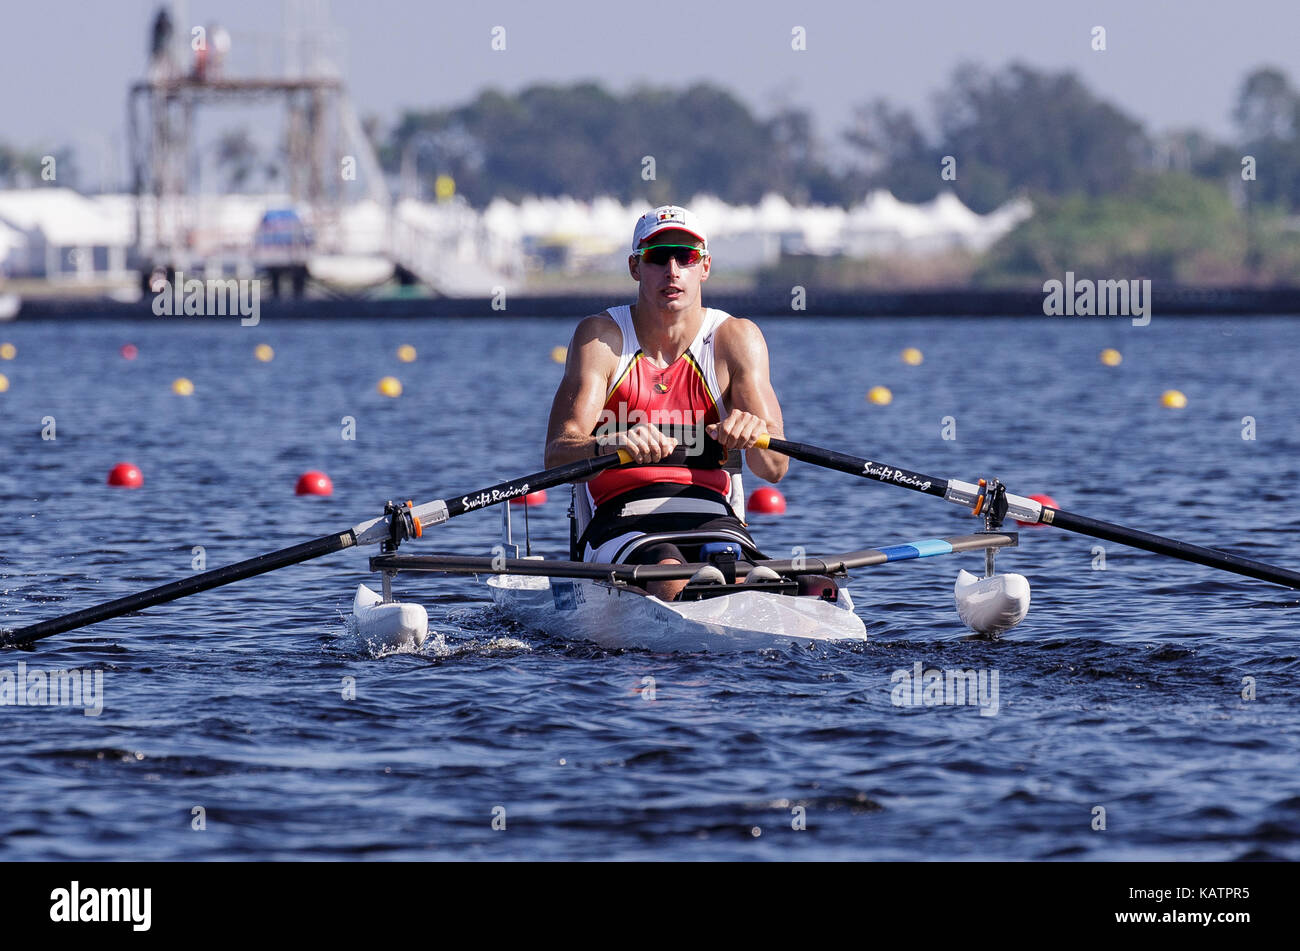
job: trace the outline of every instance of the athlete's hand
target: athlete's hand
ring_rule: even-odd
[[[647,423],[640,423],[624,432],[601,437],[598,441],[602,449],[602,455],[621,448],[627,450],[632,457],[632,461],[640,464],[655,463],[670,455],[677,447],[677,441],[665,435],[656,427]]]
[[[709,425],[706,429],[709,436],[714,439],[725,449],[747,450],[753,448],[758,437],[768,432],[768,423],[763,418],[748,412],[733,410],[719,423]]]

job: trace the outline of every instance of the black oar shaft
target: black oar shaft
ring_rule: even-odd
[[[93,624],[284,567],[352,547],[356,543],[352,531],[326,536],[282,550],[211,570],[194,576],[43,622],[6,632],[0,638],[0,646],[19,646],[49,636]]]
[[[622,457],[616,453],[597,458],[583,459],[558,467],[494,485],[465,495],[446,499],[447,515],[451,517],[523,496],[536,491],[576,481],[622,463]]]
[[[899,486],[942,498],[946,494],[948,486],[947,480],[939,479],[924,474],[889,466],[862,458],[805,444],[769,437],[767,441],[767,448],[800,460],[844,472],[875,481]]]
[[[377,518],[360,526],[199,574],[138,593],[22,628],[0,631],[0,647],[20,646],[48,636],[79,628],[346,549],[361,544],[377,543],[388,536],[387,518]],[[437,510],[440,514],[431,523],[524,495],[530,492],[574,481],[623,463],[627,457],[623,452],[574,462],[460,496],[426,504],[418,508]]]
[[[1151,552],[1300,590],[1300,572],[1270,565],[1228,553],[1083,516],[1071,514],[1009,495],[1015,517],[1029,521],[1041,511],[1039,522],[1088,536],[1104,539]],[[803,461],[888,484],[900,486],[966,504],[969,491],[975,488],[953,480],[945,480],[810,445],[767,437],[765,447]]]
[[[1300,590],[1300,572],[1271,565],[1228,553],[1091,518],[1045,507],[1042,522],[1070,531],[1115,542],[1170,557],[1219,569]]]

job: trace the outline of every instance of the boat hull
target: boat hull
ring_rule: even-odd
[[[834,602],[811,597],[797,597],[760,591],[745,591],[697,601],[667,603],[629,586],[581,579],[568,580],[506,575],[489,578],[487,584],[497,606],[521,623],[557,637],[589,641],[608,649],[636,649],[660,652],[717,652],[748,651],[787,645],[861,641],[866,639],[865,625],[854,612],[850,594],[841,587]]]

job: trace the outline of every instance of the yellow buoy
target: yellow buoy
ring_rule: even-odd
[[[9,381],[7,377],[0,373],[0,393],[7,391],[9,388]]]
[[[16,357],[17,349],[12,343],[7,342],[0,345],[0,359],[8,360],[12,360]]]
[[[923,361],[923,353],[918,349],[913,347],[909,347],[902,350],[901,357],[904,363],[913,366],[921,365]]]
[[[1104,365],[1112,367],[1120,365],[1122,361],[1122,355],[1118,350],[1111,348],[1106,348],[1101,351],[1099,359]]]
[[[439,174],[435,180],[435,195],[439,201],[448,201],[455,195],[455,184],[454,180],[451,176],[444,174]]]
[[[883,386],[878,385],[871,388],[867,394],[867,400],[872,403],[878,405],[888,405],[892,400],[892,394],[890,390]]]
[[[1168,408],[1182,409],[1186,407],[1188,402],[1186,397],[1181,391],[1175,390],[1167,390],[1162,395],[1161,399],[1162,405]]]
[[[390,376],[386,376],[379,381],[378,386],[378,391],[382,394],[391,398],[395,398],[401,395],[402,391],[402,384],[397,378]]]
[[[551,351],[551,357],[552,361],[558,364],[565,364],[567,357],[567,347],[563,346],[554,346]]]
[[[414,362],[417,357],[417,353],[416,348],[408,344],[403,344],[397,350],[397,356],[400,361],[407,363]]]
[[[175,380],[172,384],[172,389],[175,394],[182,396],[189,396],[193,394],[195,389],[194,384],[189,379],[182,377]]]
[[[270,345],[264,343],[257,345],[254,352],[256,359],[262,362],[270,362],[274,357],[274,350]]]

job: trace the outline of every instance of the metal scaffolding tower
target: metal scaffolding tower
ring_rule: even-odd
[[[129,86],[128,124],[135,205],[135,263],[147,284],[153,271],[268,273],[277,280],[287,272],[299,293],[305,277],[307,245],[267,248],[255,244],[247,234],[224,235],[214,219],[216,202],[198,191],[202,159],[196,124],[201,110],[213,106],[253,109],[277,106],[283,118],[281,155],[288,200],[310,226],[312,254],[336,254],[341,246],[340,211],[349,193],[358,189],[341,170],[346,156],[361,167],[369,196],[388,208],[390,200],[378,163],[353,113],[343,85],[323,56],[321,38],[330,36],[326,29],[303,29],[301,3],[286,6],[286,33],[280,45],[286,76],[228,77],[222,73],[220,52],[208,53],[207,41],[191,55],[188,35],[174,37],[170,11],[160,10],[154,23],[149,77]]]

